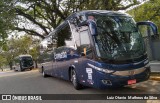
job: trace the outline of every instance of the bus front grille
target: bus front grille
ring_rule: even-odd
[[[119,71],[117,71],[113,73],[114,75],[123,76],[127,76],[139,74],[146,70],[146,68],[144,67],[140,68],[131,70]]]

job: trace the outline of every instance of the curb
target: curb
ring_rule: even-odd
[[[150,76],[150,80],[160,81],[160,76]]]
[[[160,81],[160,72],[151,72],[149,80],[150,79],[151,80]]]
[[[150,76],[153,76],[160,77],[160,72],[152,72],[151,71]]]
[[[160,65],[160,63],[150,63],[150,65]]]

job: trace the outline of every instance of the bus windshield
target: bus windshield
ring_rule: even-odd
[[[137,28],[136,24],[132,18],[131,17],[123,16],[112,16],[98,15],[94,15],[97,27],[97,36],[95,36],[96,46],[97,44],[96,48],[98,56],[105,59],[121,61],[128,60],[141,57],[145,53],[145,49],[143,39],[140,33]]]
[[[31,57],[22,57],[22,61],[23,65],[33,65],[33,61]]]

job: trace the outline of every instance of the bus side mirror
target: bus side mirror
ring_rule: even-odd
[[[137,22],[137,27],[139,28],[141,26],[146,26],[150,28],[151,28],[152,32],[154,36],[158,36],[158,28],[157,27],[153,22],[149,21],[143,21],[141,22]],[[147,32],[146,30],[145,32]],[[141,32],[141,31],[140,30],[140,32]],[[144,31],[143,30],[143,32],[144,32]]]
[[[98,34],[97,30],[97,26],[95,22],[93,21],[89,21],[89,28],[92,36],[97,36]]]

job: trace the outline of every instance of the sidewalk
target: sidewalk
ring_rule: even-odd
[[[151,70],[151,74],[150,79],[153,80],[160,81],[160,61],[150,61]]]
[[[150,61],[150,64],[153,65],[160,65],[160,61],[158,61],[154,60],[156,61]]]

